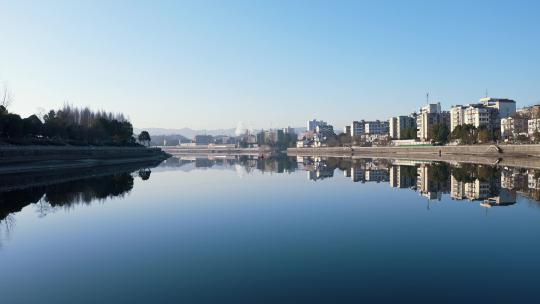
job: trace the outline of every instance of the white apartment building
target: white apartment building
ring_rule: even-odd
[[[416,118],[411,116],[396,116],[398,117],[394,117],[390,118],[389,123],[389,134],[392,139],[404,139],[404,131],[407,129],[412,128],[416,128]]]
[[[500,114],[498,109],[493,107],[489,107],[482,103],[477,104],[470,104],[465,106],[461,105],[453,106],[450,111],[450,130],[453,131],[457,126],[467,124],[473,125],[477,128],[481,126],[486,126],[491,129],[498,129],[500,125]]]
[[[440,103],[426,105],[421,108],[419,113],[416,118],[417,132],[417,138],[423,141],[428,141],[432,139],[432,129],[433,125],[442,123],[450,126],[450,112],[442,112]]]
[[[471,106],[467,107],[464,111],[464,120],[465,124],[473,125],[478,128],[478,127],[483,126],[494,127],[498,127],[500,122],[499,119],[499,115],[498,110],[482,106],[478,106],[474,105],[476,106]]]
[[[451,115],[450,122],[450,131],[453,131],[458,125],[462,125],[465,124],[465,117],[464,117],[466,106],[459,105],[451,107],[450,112],[450,117]]]
[[[363,120],[361,121],[353,121],[351,125],[351,135],[352,137],[364,135],[365,133],[365,121]]]

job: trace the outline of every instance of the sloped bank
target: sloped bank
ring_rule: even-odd
[[[345,156],[360,155],[401,156],[412,157],[433,156],[458,155],[465,156],[469,155],[474,156],[507,157],[540,157],[540,145],[471,145],[467,146],[421,146],[399,147],[332,147],[310,148],[288,148],[287,153],[292,156]]]
[[[171,156],[160,149],[140,147],[88,147],[66,146],[0,146],[0,174],[11,173],[21,173],[48,170],[70,169],[79,168],[87,168],[97,166],[104,166],[125,164],[149,161],[158,161],[166,159]]]

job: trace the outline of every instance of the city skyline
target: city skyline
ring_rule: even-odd
[[[3,44],[10,47],[0,49],[0,81],[8,85],[14,97],[10,110],[26,116],[36,113],[39,109],[58,109],[65,103],[125,113],[136,128],[211,129],[234,128],[240,120],[252,128],[302,127],[308,119],[324,119],[339,128],[359,119],[382,120],[412,112],[425,103],[425,93],[430,92],[432,102],[440,102],[448,110],[452,105],[474,103],[488,91],[490,96],[515,99],[520,107],[540,102],[538,40],[540,25],[536,15],[540,5],[532,0],[516,3],[454,1],[450,3],[410,2],[403,4],[356,2],[324,3],[320,2],[226,3],[174,2],[162,1],[155,4],[116,2],[96,2],[86,4],[64,1],[46,3],[31,2],[4,3],[0,21],[3,31]]]

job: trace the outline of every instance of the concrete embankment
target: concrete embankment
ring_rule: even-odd
[[[170,154],[175,155],[202,155],[223,154],[246,155],[257,155],[275,152],[271,149],[247,148],[241,148],[219,147],[186,147],[164,146],[159,147],[164,151]]]
[[[468,156],[505,157],[540,157],[540,145],[473,145],[469,146],[421,146],[399,147],[332,147],[310,148],[289,148],[287,151],[289,155],[306,156],[351,156],[355,155],[395,157],[408,157],[445,156]]]
[[[81,168],[87,168],[97,166],[107,166],[150,161],[157,161],[166,159],[170,156],[159,149],[140,147],[87,147],[65,146],[0,146],[0,174],[19,173],[31,172],[49,170],[55,170]]]

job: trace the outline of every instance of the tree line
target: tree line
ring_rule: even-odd
[[[121,114],[102,111],[93,111],[87,107],[81,108],[65,105],[59,110],[51,110],[40,118],[36,115],[23,118],[17,114],[8,112],[5,106],[0,105],[0,142],[12,144],[44,144],[63,145],[67,144],[74,145],[99,145],[126,146],[137,145],[136,140],[133,136],[133,128],[131,123]]]

